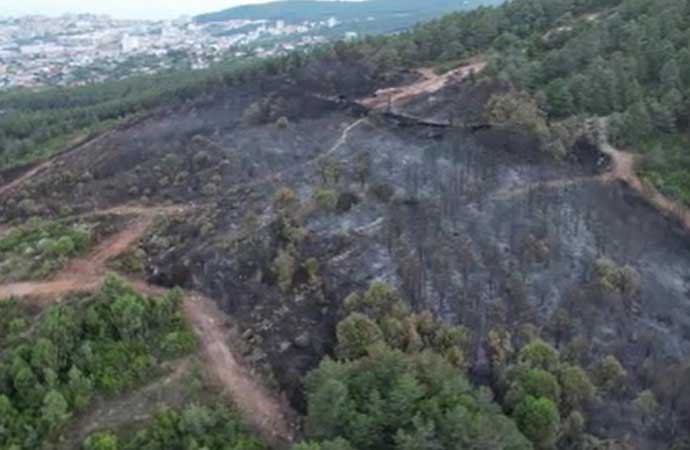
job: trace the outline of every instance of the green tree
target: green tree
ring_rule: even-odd
[[[70,402],[76,410],[80,410],[86,407],[89,403],[92,397],[94,388],[93,383],[90,378],[86,377],[78,368],[73,366],[68,373],[68,389]]]
[[[675,59],[669,59],[663,66],[660,73],[660,79],[661,85],[664,91],[668,91],[679,87],[681,79],[680,71],[677,63]]]
[[[442,450],[443,448],[437,440],[435,429],[433,422],[424,422],[420,416],[416,416],[413,420],[412,426],[405,429],[399,429],[395,436],[396,450]]]
[[[145,315],[146,311],[146,307],[140,296],[133,294],[119,296],[110,307],[112,315],[112,320],[120,335],[124,339],[133,339],[144,336],[146,319]]]
[[[56,430],[62,426],[71,416],[69,405],[61,393],[55,390],[50,390],[44,398],[41,410],[41,417],[44,427],[51,432]]]
[[[553,444],[558,434],[560,426],[560,418],[557,406],[551,400],[544,398],[535,398],[528,395],[522,402],[518,404],[513,414],[519,428],[525,435],[529,439],[539,448],[548,448]]]
[[[101,433],[96,433],[88,437],[84,442],[83,446],[83,450],[117,450],[119,449],[117,436],[110,432],[99,432]]]
[[[43,338],[39,338],[31,349],[31,364],[34,370],[39,371],[46,369],[58,370],[58,353],[55,346],[49,339]]]
[[[548,128],[546,124],[544,113],[539,107],[535,99],[527,94],[515,91],[502,94],[494,94],[489,101],[487,108],[487,119],[491,124],[501,126],[513,126],[527,129],[536,136],[542,139],[548,136]]]
[[[14,427],[16,426],[16,418],[18,413],[11,401],[6,395],[0,393],[0,443],[2,443],[4,437],[12,435]]]
[[[586,372],[581,367],[567,365],[559,370],[559,379],[562,390],[563,401],[564,405],[568,410],[579,409],[583,407],[593,399],[596,391],[595,387],[591,382]]]
[[[351,359],[355,359],[366,355],[369,348],[376,343],[382,342],[383,338],[383,333],[376,323],[368,317],[359,313],[352,313],[344,320],[339,323],[336,331],[338,343],[337,352],[340,358]]]
[[[637,398],[634,400],[633,404],[640,414],[645,422],[646,423],[653,419],[657,413],[660,407],[655,395],[652,391],[648,390],[644,390],[638,394]]]
[[[547,99],[548,108],[548,112],[551,116],[558,117],[565,117],[571,115],[574,111],[574,100],[567,81],[563,79],[558,79],[553,81],[547,86],[545,91]]]
[[[519,362],[533,368],[538,368],[548,372],[553,372],[558,368],[559,362],[559,353],[549,344],[540,339],[535,339],[520,350],[518,357]]]
[[[616,357],[612,355],[607,355],[596,369],[595,374],[595,379],[598,385],[605,391],[614,395],[618,395],[625,391],[627,385],[626,381],[627,377],[627,372],[620,363]]]

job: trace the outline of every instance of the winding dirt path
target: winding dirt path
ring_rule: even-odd
[[[229,320],[227,315],[219,309],[212,300],[197,292],[183,290],[185,298],[183,306],[185,314],[203,349],[211,377],[221,386],[232,401],[243,414],[249,425],[274,449],[287,449],[297,441],[299,426],[299,416],[291,407],[286,399],[278,396],[256,380],[256,376],[251,374],[241,356],[233,352],[227,341],[237,341],[241,338],[225,323]],[[129,279],[127,281],[139,291],[148,295],[157,296],[165,294],[166,289],[139,280]]]
[[[616,148],[611,145],[607,137],[607,119],[597,119],[595,124],[600,134],[599,149],[611,159],[611,169],[601,175],[585,176],[541,182],[503,189],[491,195],[491,200],[508,200],[512,198],[528,194],[535,189],[557,189],[589,182],[596,182],[609,183],[619,181],[624,183],[635,190],[653,206],[663,213],[679,220],[686,231],[690,233],[690,208],[666,196],[652,186],[640,179],[635,170],[635,155]]]
[[[637,191],[648,201],[655,207],[663,213],[675,218],[681,222],[685,230],[690,232],[690,209],[686,206],[664,195],[648,183],[643,182],[635,172],[635,155],[620,150],[612,146],[608,140],[606,131],[607,129],[607,123],[605,119],[599,119],[597,124],[602,133],[603,137],[600,143],[600,149],[612,159],[612,170],[603,177],[608,180],[618,180],[622,181]]]
[[[249,425],[264,438],[268,444],[277,449],[289,448],[296,440],[299,418],[284,399],[280,398],[265,387],[246,369],[247,365],[227,345],[229,331],[225,325],[227,318],[216,306],[214,302],[198,293],[189,291],[184,293],[185,297],[183,308],[191,326],[201,345],[212,378],[224,387],[230,398],[244,415]],[[73,260],[52,280],[37,282],[29,282],[0,285],[0,300],[16,297],[27,297],[41,305],[50,305],[69,293],[95,291],[99,288],[108,269],[107,262],[135,245],[146,233],[160,214],[174,215],[189,211],[188,207],[169,207],[149,208],[134,206],[125,206],[96,212],[95,214],[135,214],[136,218],[127,224],[124,229],[101,242],[89,255]],[[166,290],[139,280],[129,279],[129,283],[142,293],[149,295],[162,295]]]
[[[47,161],[36,166],[28,171],[24,174],[12,181],[0,187],[0,196],[1,196],[14,190],[24,183],[28,180],[32,178],[40,172],[49,169],[53,163],[53,159]]]

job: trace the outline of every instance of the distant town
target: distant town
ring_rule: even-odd
[[[339,24],[335,16],[323,21],[288,24],[281,20],[233,20],[203,24],[196,23],[192,18],[162,21],[120,20],[106,16],[81,14],[57,17],[29,16],[18,18],[0,18],[0,89],[20,87],[31,88],[49,85],[76,85],[157,72],[174,68],[203,69],[215,62],[232,58],[245,58],[250,56],[267,57],[298,48],[325,42],[327,33]],[[357,32],[345,32],[341,37],[347,39],[357,38]]]

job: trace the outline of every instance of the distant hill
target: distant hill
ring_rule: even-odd
[[[503,2],[499,0],[376,0],[354,1],[286,0],[263,4],[240,6],[217,12],[196,16],[196,22],[204,24],[232,20],[263,20],[274,21],[281,20],[287,23],[302,23],[306,21],[322,21],[334,17],[343,25],[349,26],[350,30],[367,33],[378,33],[394,31],[412,26],[420,22],[438,17],[451,12],[471,9],[484,5],[495,5]]]

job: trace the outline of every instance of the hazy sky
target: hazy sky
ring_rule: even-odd
[[[153,19],[174,18],[183,15],[192,15],[219,10],[243,4],[264,2],[268,0],[0,0],[0,16],[16,16],[29,14],[58,15],[68,12],[87,12],[101,14],[107,14],[121,18],[138,18]]]

